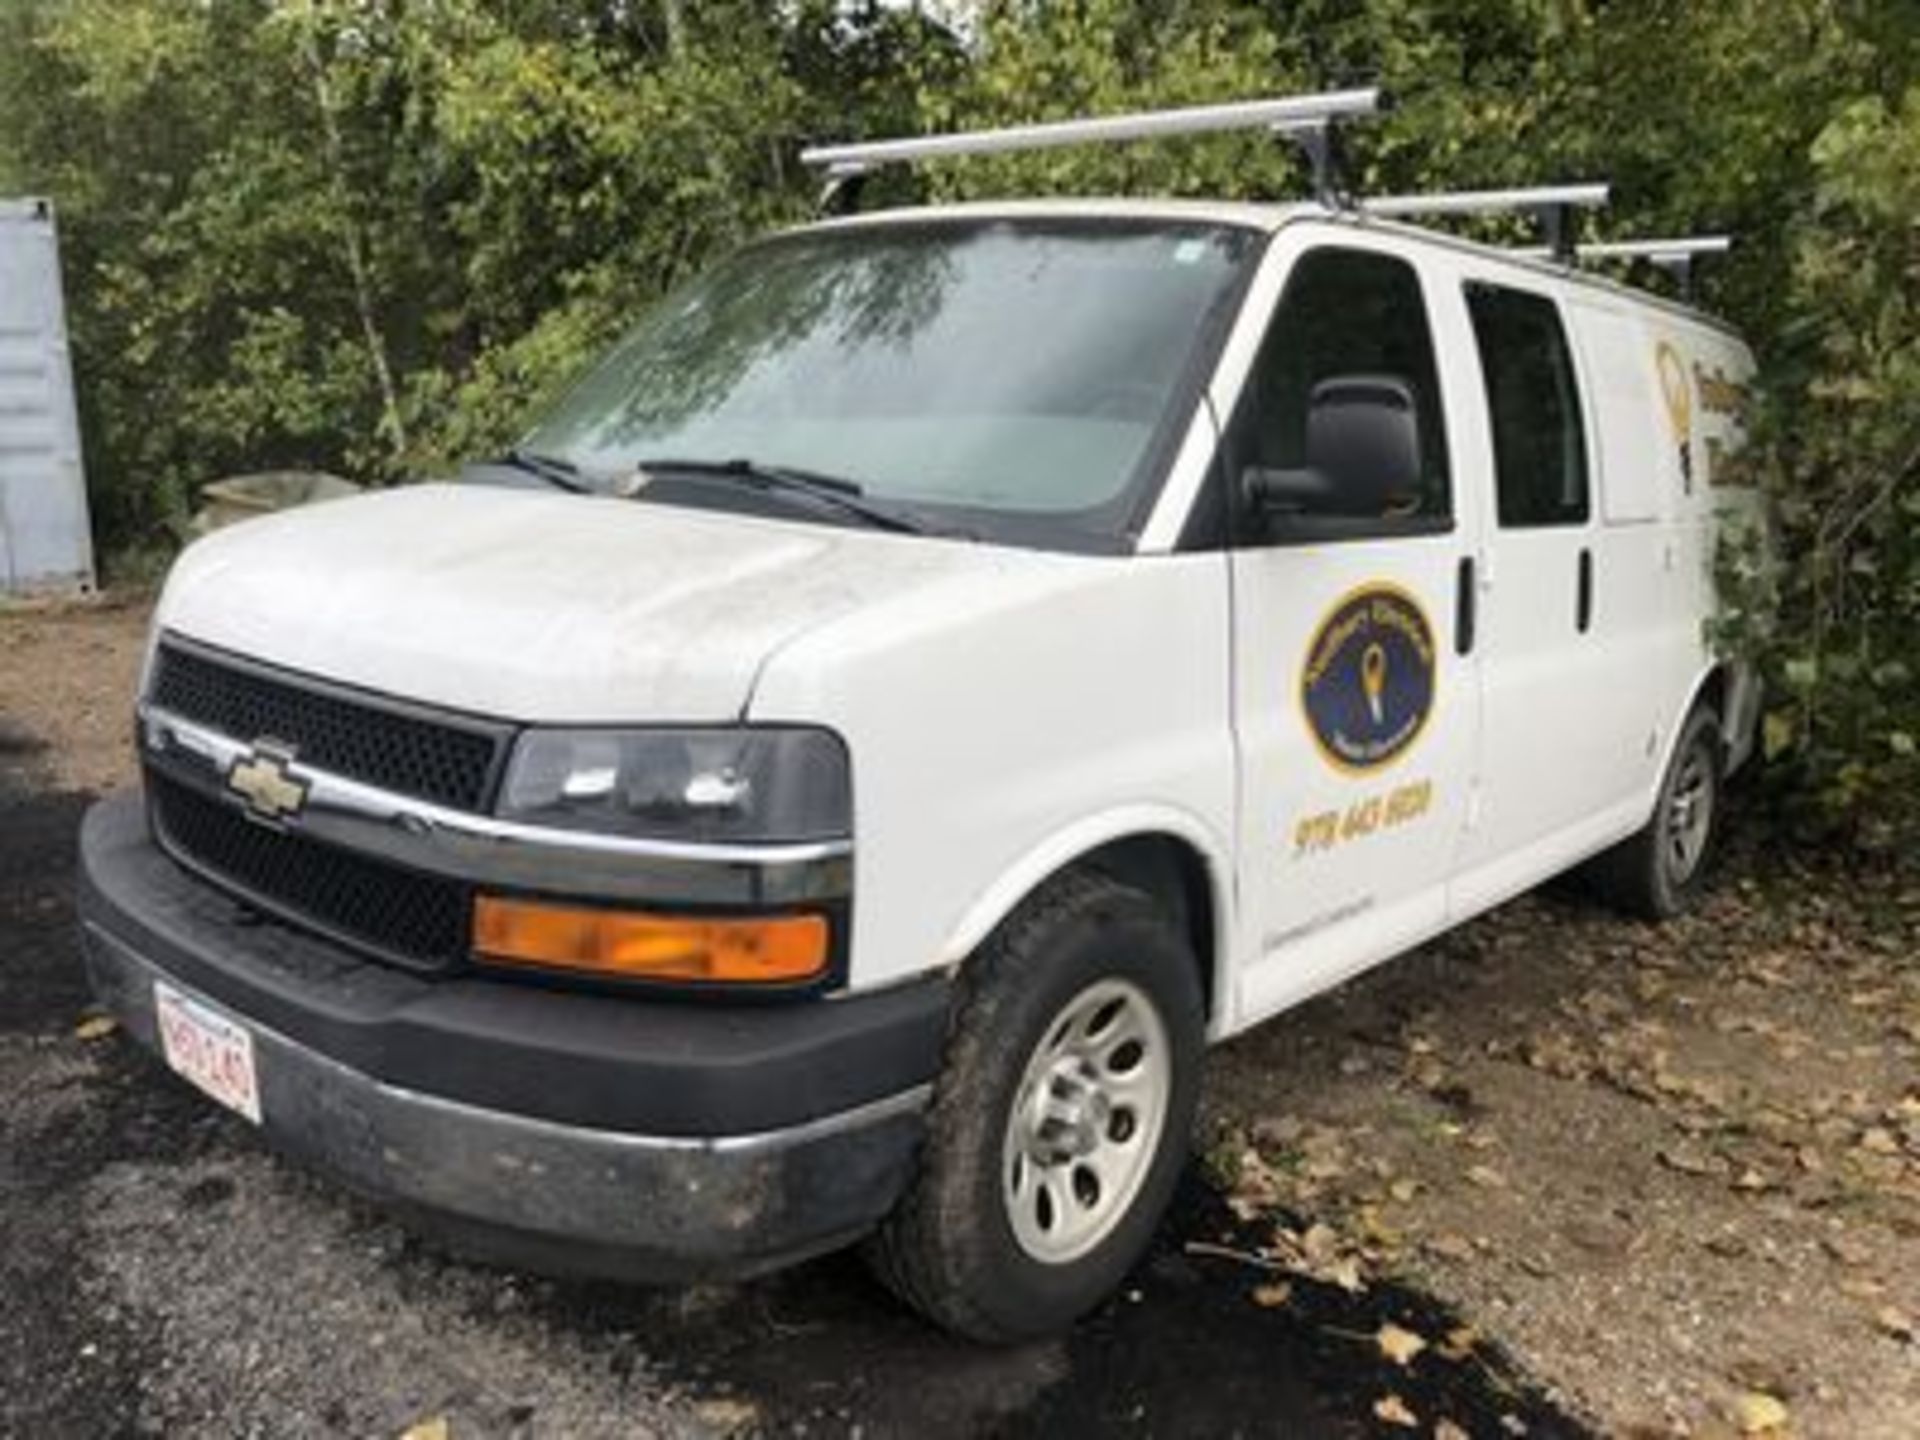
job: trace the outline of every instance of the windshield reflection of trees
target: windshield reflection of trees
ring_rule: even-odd
[[[741,255],[679,298],[620,346],[554,417],[555,429],[587,436],[595,449],[618,450],[672,429],[722,404],[752,370],[803,341],[830,338],[851,352],[876,343],[904,347],[939,314],[956,271],[954,237],[890,237],[868,243],[842,238],[769,244]]]

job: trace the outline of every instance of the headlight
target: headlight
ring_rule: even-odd
[[[851,832],[851,784],[846,746],[830,731],[804,727],[743,726],[726,728],[614,730],[528,730],[515,744],[498,809],[502,817],[526,823],[673,840],[719,842],[799,842],[846,838]]]

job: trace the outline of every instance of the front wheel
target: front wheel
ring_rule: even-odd
[[[1144,1251],[1178,1178],[1193,1124],[1203,1039],[1203,1008],[1196,961],[1187,943],[1150,896],[1097,873],[1073,872],[1054,880],[1005,923],[964,970],[949,1051],[929,1119],[929,1134],[914,1184],[868,1248],[882,1281],[938,1324],[977,1340],[1002,1344],[1058,1331],[1107,1296]]]
[[[1713,710],[1702,707],[1689,716],[1665,775],[1652,817],[1644,828],[1590,863],[1588,874],[1606,901],[1646,919],[1663,920],[1681,913],[1693,903],[1703,885],[1719,829],[1724,769],[1721,730]]]

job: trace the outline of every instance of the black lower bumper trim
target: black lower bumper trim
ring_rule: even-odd
[[[907,1180],[922,1129],[923,1086],[846,1113],[775,1132],[705,1141],[587,1129],[474,1107],[383,1084],[257,1025],[249,1025],[263,1128],[275,1145],[403,1213],[466,1252],[550,1271],[661,1281],[750,1274],[835,1247],[870,1229],[890,1209]],[[132,1036],[158,1051],[154,986],[175,981],[98,927],[87,928],[87,961],[93,985]]]
[[[137,1041],[159,1050],[155,987],[164,984],[231,1014],[252,1036],[261,1125],[273,1143],[427,1224],[460,1249],[537,1268],[653,1280],[748,1274],[838,1246],[869,1230],[892,1206],[911,1175],[944,1030],[945,989],[932,983],[859,999],[748,1007],[679,1004],[553,992],[482,979],[430,979],[384,968],[316,938],[260,921],[156,851],[137,794],[98,804],[82,826],[81,911],[88,970],[96,992]]]

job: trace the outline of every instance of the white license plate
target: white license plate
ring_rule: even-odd
[[[252,1036],[243,1025],[207,1005],[157,981],[154,990],[158,1026],[164,1057],[172,1069],[218,1101],[257,1124],[262,1122]]]

